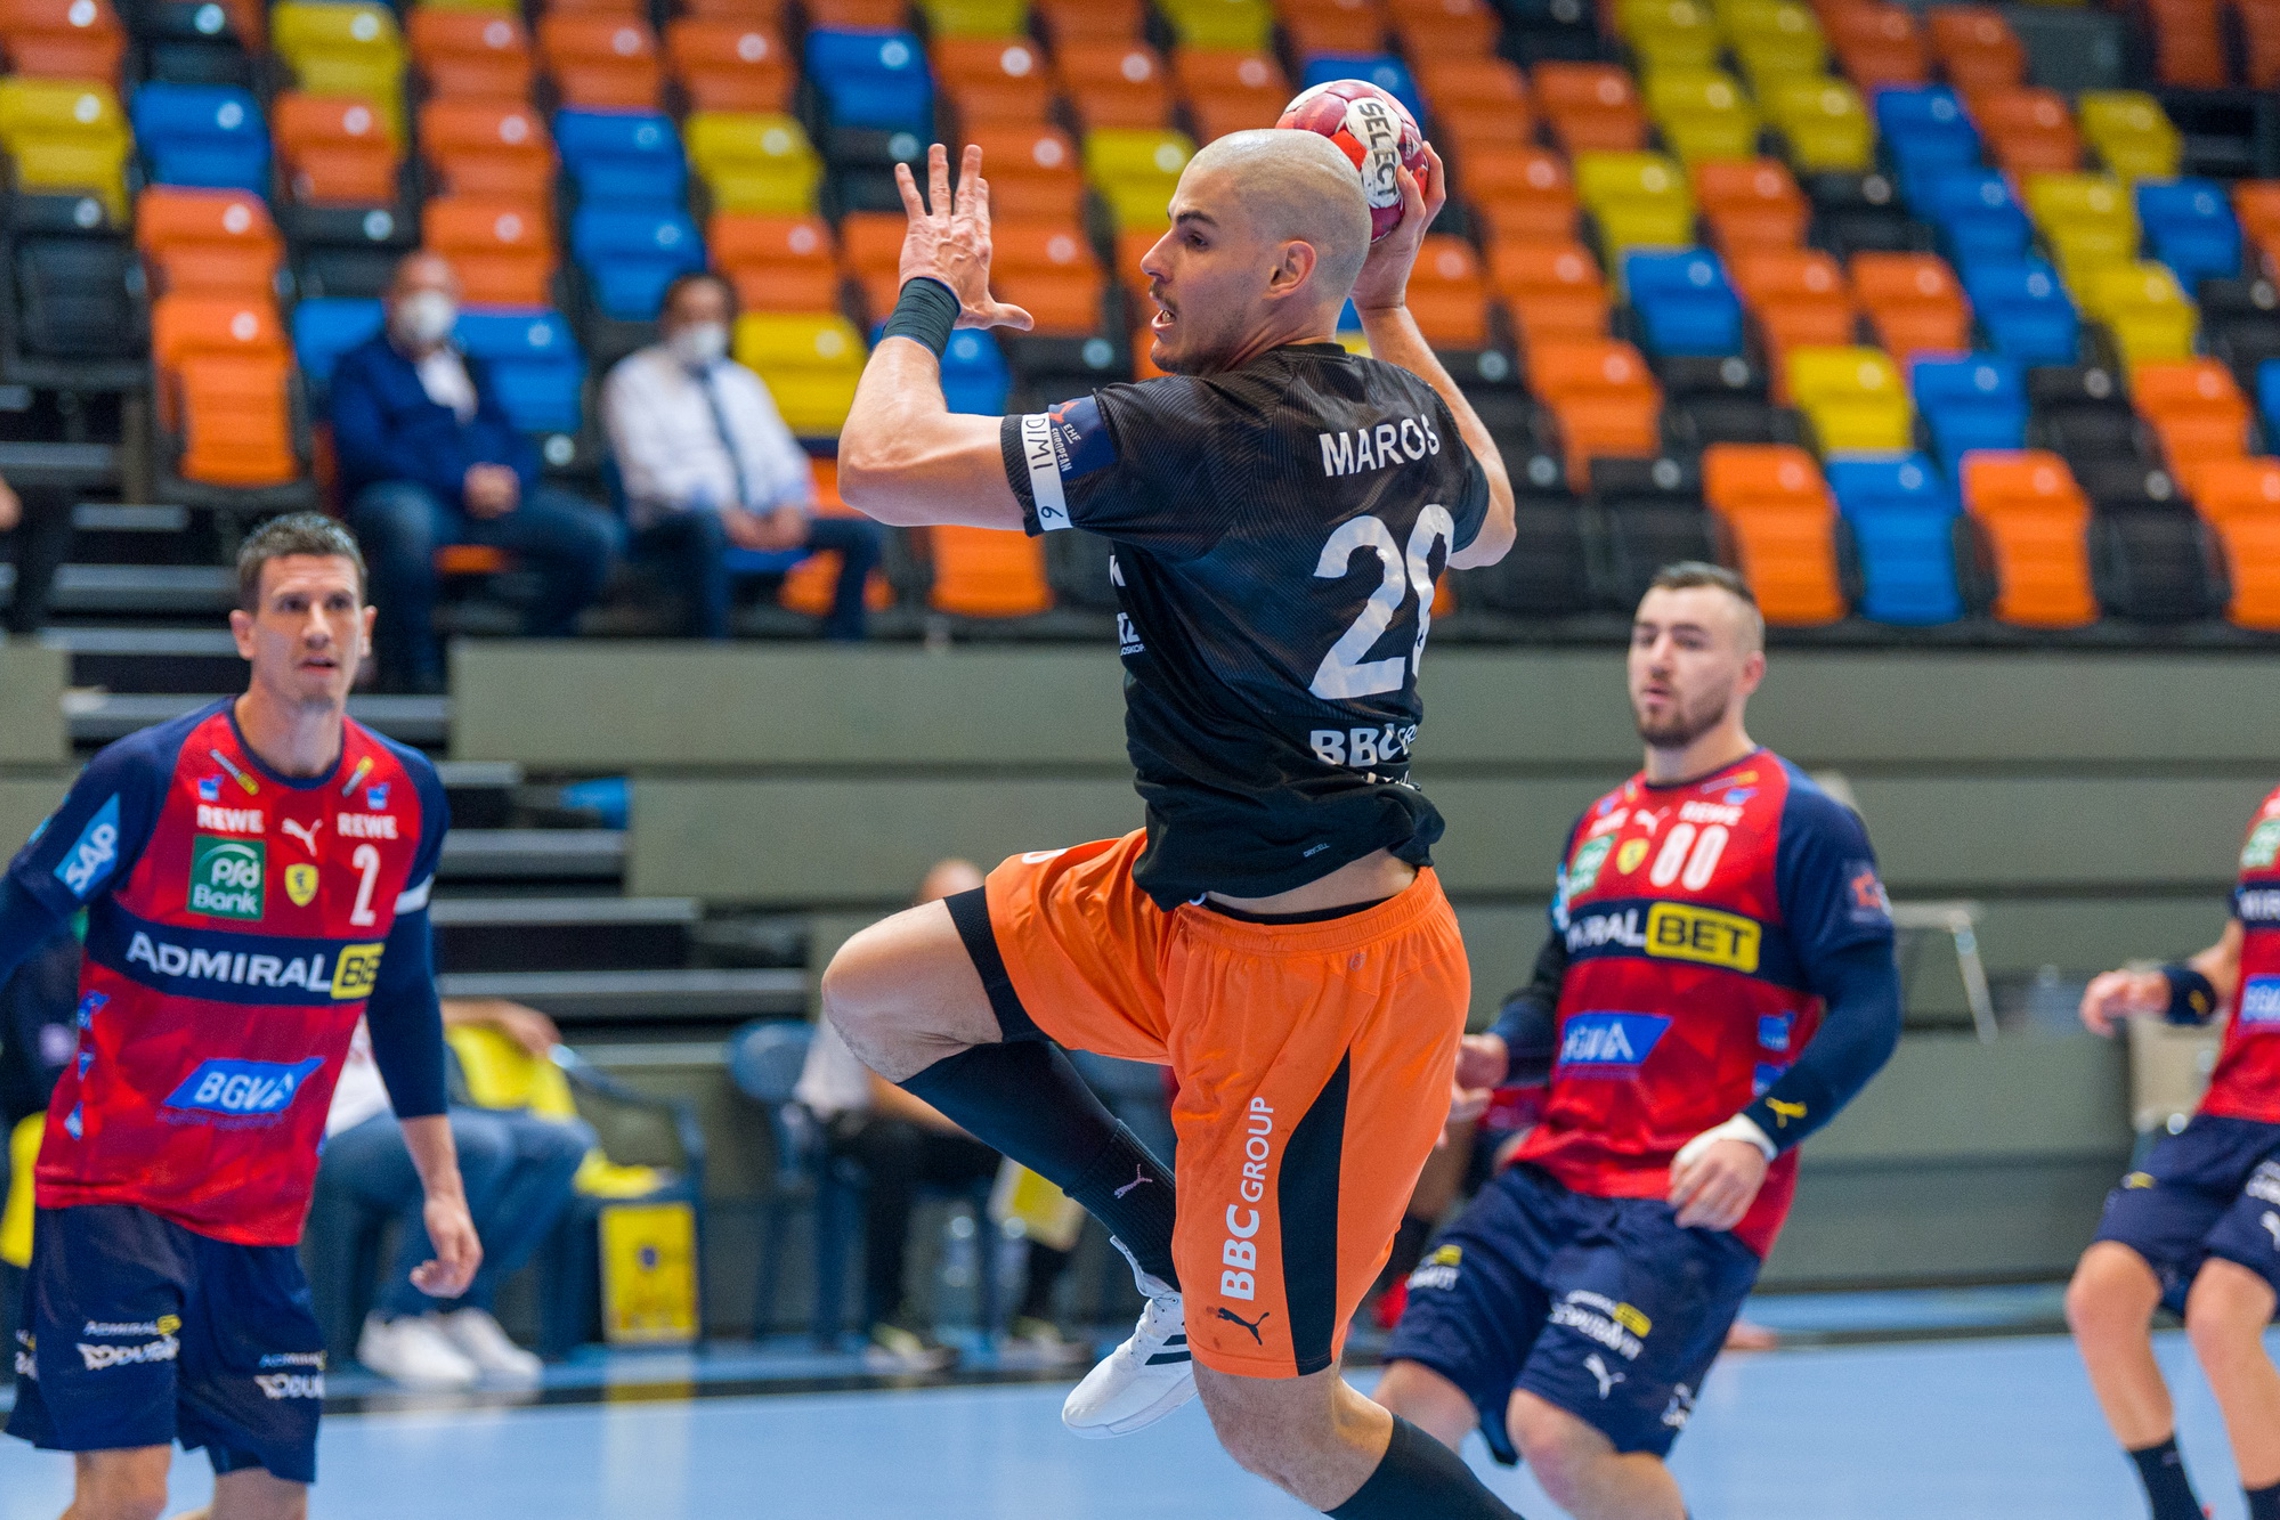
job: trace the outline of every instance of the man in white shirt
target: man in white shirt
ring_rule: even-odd
[[[823,627],[826,638],[849,640],[865,636],[864,583],[881,556],[881,531],[867,519],[816,516],[810,462],[783,421],[761,377],[727,357],[735,303],[730,285],[714,274],[694,272],[669,285],[660,309],[660,342],[628,356],[609,375],[602,397],[603,417],[626,495],[634,555],[667,563],[692,601],[692,632],[703,638],[727,637],[732,569],[728,550],[839,552],[841,561],[833,608]]]

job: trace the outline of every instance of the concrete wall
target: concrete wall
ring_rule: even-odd
[[[61,701],[66,684],[68,656],[64,650],[18,641],[0,642],[0,765],[56,765],[69,759],[69,743]]]

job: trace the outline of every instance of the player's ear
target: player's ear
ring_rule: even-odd
[[[1292,239],[1279,244],[1275,261],[1269,272],[1268,295],[1274,299],[1286,298],[1306,285],[1320,261],[1316,251],[1307,241]]]
[[[1761,685],[1768,666],[1763,649],[1752,651],[1745,659],[1738,682],[1738,691],[1745,697],[1754,693]]]
[[[228,615],[236,649],[240,657],[250,661],[253,657],[252,637],[254,620],[252,614],[240,608],[233,608]]]

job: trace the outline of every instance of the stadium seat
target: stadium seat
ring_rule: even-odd
[[[1848,266],[1853,286],[1878,341],[1904,365],[1922,354],[1969,350],[1972,311],[1950,267],[1936,255],[1864,252],[1855,254]]]
[[[1057,82],[1085,130],[1116,129],[1160,129],[1170,126],[1172,105],[1170,77],[1163,60],[1153,47],[1141,42],[1071,44],[1059,50],[1056,58]]]
[[[1515,505],[1515,549],[1494,567],[1453,573],[1443,584],[1454,584],[1461,607],[1529,619],[1583,614],[1593,606],[1591,540],[1586,536],[1585,517],[1565,495],[1548,499],[1527,494],[1524,488]]]
[[[1578,484],[1588,484],[1591,460],[1598,456],[1652,456],[1659,445],[1660,390],[1639,352],[1626,342],[1545,342],[1531,344],[1525,360],[1529,387],[1552,411],[1560,427],[1568,479]]]
[[[1804,242],[1812,211],[1786,165],[1774,159],[1706,160],[1689,166],[1694,194],[1714,244],[1729,261],[1747,250],[1796,248]]]
[[[1434,140],[1460,158],[1469,148],[1491,145],[1523,147],[1533,143],[1536,121],[1524,74],[1509,60],[1484,54],[1435,54],[1417,57],[1416,78],[1431,116]]]
[[[1163,15],[1176,45],[1255,51],[1270,48],[1275,15],[1267,0],[1160,0],[1157,8]]]
[[[2215,88],[2228,84],[2229,60],[2223,34],[2223,14],[2215,0],[2149,0],[2142,13],[2150,23],[2153,52],[2153,77],[2161,84],[2174,87]]]
[[[683,16],[668,22],[664,46],[670,72],[691,111],[782,112],[789,108],[795,72],[785,42],[777,28],[744,22]]]
[[[465,354],[483,363],[503,409],[519,431],[535,434],[577,434],[582,422],[581,402],[585,373],[584,360],[563,318],[549,309],[462,309],[453,337]]]
[[[1560,148],[1570,156],[1585,152],[1638,152],[1646,146],[1648,123],[1630,75],[1618,66],[1590,63],[1548,62],[1537,64],[1531,80],[1537,105]]]
[[[611,320],[647,322],[656,318],[665,288],[676,276],[705,268],[705,252],[696,227],[684,211],[655,205],[590,202],[577,208],[570,225],[570,251],[588,280],[596,307]]]
[[[1656,153],[1589,152],[1578,155],[1573,166],[1578,196],[1597,222],[1600,240],[1609,261],[1618,264],[1624,254],[1636,247],[1682,248],[1693,244],[1694,207],[1684,174],[1673,160]]]
[[[1669,70],[1699,69],[1713,66],[1724,49],[1724,40],[1710,9],[1691,0],[1626,0],[1615,8],[1618,30],[1639,64],[1642,75],[1652,78]]]
[[[2054,270],[2041,260],[2032,258],[2018,262],[1989,265],[1963,270],[1963,281],[1973,309],[1995,352],[2028,364],[2064,365],[2076,361],[2080,332],[2077,315]]]
[[[296,303],[292,314],[293,350],[300,373],[313,385],[320,387],[327,385],[338,357],[379,333],[385,320],[382,302],[373,299],[305,298]]]
[[[431,97],[520,103],[528,100],[537,71],[529,37],[518,14],[428,4],[411,7],[406,24],[411,57]]]
[[[1802,414],[1812,423],[1822,454],[1867,451],[1905,451],[1912,446],[1912,410],[1896,367],[1883,350],[1856,346],[1799,346],[1785,355],[1786,390]]]
[[[2267,458],[2222,461],[2204,468],[2195,482],[2194,508],[2211,527],[2225,553],[2232,596],[2225,614],[2235,625],[2269,631],[2280,630],[2280,462]]]
[[[1027,309],[1036,321],[1032,331],[1041,336],[1088,337],[1103,330],[1103,302],[1107,281],[1080,223],[995,220],[992,227],[992,288],[999,298]]]
[[[1559,154],[1539,147],[1476,146],[1459,158],[1453,168],[1457,190],[1465,197],[1492,245],[1511,240],[1530,242],[1566,242],[1575,236],[1579,203],[1566,162]]]
[[[1826,252],[1804,249],[1766,249],[1745,254],[1733,263],[1733,281],[1756,321],[1766,356],[1778,362],[1794,346],[1847,346],[1855,341],[1856,312],[1843,271]]]
[[[143,313],[130,294],[144,279],[127,239],[111,234],[46,236],[19,234],[14,243],[12,276],[15,288],[13,339],[24,356],[77,366],[102,366],[123,380],[133,377],[127,362],[140,357],[147,343]]]
[[[733,350],[736,360],[762,375],[787,425],[802,437],[834,437],[844,422],[867,355],[860,334],[838,313],[808,314],[746,312],[736,322]]]
[[[1171,63],[1175,82],[1200,142],[1208,142],[1235,130],[1273,128],[1292,92],[1279,64],[1269,53],[1189,47],[1176,50]]]
[[[10,0],[0,7],[0,49],[5,51],[8,71],[16,76],[68,81],[89,80],[116,86],[127,45],[126,33],[108,0]]]
[[[2245,54],[2245,82],[2250,88],[2268,91],[2280,87],[2280,5],[2271,0],[2241,0],[2236,9],[2241,23]]]
[[[1388,0],[1387,8],[1402,52],[1419,71],[1432,59],[1465,62],[1490,59],[1496,51],[1501,31],[1498,12],[1487,0]]]
[[[421,208],[422,245],[447,257],[461,281],[464,300],[475,305],[551,306],[552,282],[558,260],[550,220],[534,213],[527,203],[509,199],[449,195],[430,198]]]
[[[2083,626],[2097,617],[2088,556],[2089,505],[2063,459],[2050,453],[1982,451],[1963,461],[1963,504],[1986,537],[1996,588],[1993,611],[1998,620],[2020,626],[2052,628]]]
[[[1979,162],[1980,139],[1955,91],[1944,87],[1884,90],[1875,99],[1876,128],[1912,201],[1916,198],[1913,186],[1918,177],[1938,171],[1970,168]]]
[[[657,110],[662,103],[663,71],[655,37],[641,17],[556,11],[540,18],[538,25],[538,49],[565,107],[583,110]]]
[[[2000,12],[1990,7],[1944,4],[1931,7],[1926,14],[1932,48],[1949,83],[1960,92],[2016,86],[2023,82],[2027,61],[2025,49]]]
[[[2030,413],[2029,437],[2035,447],[2051,449],[2065,456],[2087,492],[2099,502],[2119,495],[2145,495],[2162,500],[2162,493],[2143,491],[2149,469],[2158,459],[2158,451],[2145,441],[2145,427],[2122,394],[2122,388],[2112,371],[2104,367],[2047,366],[2027,370],[2026,384]]]
[[[1046,122],[1055,95],[1044,50],[1022,37],[937,36],[930,49],[935,82],[951,105],[962,131],[993,124],[1032,126]],[[781,102],[765,109],[783,109]]]
[[[965,527],[936,527],[926,531],[927,545],[933,576],[927,603],[934,611],[958,617],[997,619],[1030,616],[1050,610],[1053,604],[1046,573],[1042,541],[1014,531]]]
[[[1810,626],[1836,621],[1846,613],[1836,557],[1834,505],[1819,469],[1803,450],[1784,446],[1715,445],[1703,453],[1703,497],[1724,521],[1736,557],[1768,623],[1780,626]]]
[[[993,39],[1019,38],[1026,31],[1028,0],[919,0],[918,8],[925,21],[929,36],[938,40],[969,37]]]
[[[2164,181],[2142,180],[2135,187],[2136,208],[2151,257],[2169,266],[2184,292],[2194,291],[2202,279],[2235,277],[2241,269],[2241,230],[2221,185],[2209,179],[2181,179]]]
[[[1084,213],[1084,185],[1077,148],[1061,128],[1041,123],[1025,125],[1003,124],[977,127],[963,134],[966,141],[983,149],[983,172],[989,184],[993,218],[1064,221],[1081,219]]]
[[[1650,115],[1669,149],[1688,165],[1708,160],[1748,158],[1755,153],[1761,122],[1738,80],[1716,69],[1671,67],[1656,70],[1647,77],[1644,91]]]
[[[790,115],[695,112],[684,121],[686,152],[691,169],[705,182],[712,210],[788,216],[813,215],[824,167],[798,120]]]
[[[852,212],[843,217],[839,226],[840,248],[845,272],[859,284],[872,324],[883,323],[897,300],[900,287],[900,251],[906,228],[905,218],[889,212]]]
[[[1278,8],[1278,19],[1294,55],[1303,58],[1325,53],[1367,55],[1383,53],[1386,45],[1386,16],[1376,0],[1285,0]]]
[[[1127,41],[1140,39],[1147,11],[1145,0],[1035,0],[1031,12],[1049,46],[1057,48],[1079,41]]]
[[[997,340],[991,333],[974,329],[954,331],[940,360],[940,378],[948,408],[952,412],[994,416],[1006,413],[1011,374]]]
[[[1671,438],[1680,445],[1697,449],[1719,443],[1773,444],[1798,442],[1792,414],[1767,403],[1768,384],[1763,367],[1742,357],[1728,356],[1719,359],[1677,358],[1659,361],[1657,369],[1666,397],[1664,425]]]
[[[1600,573],[1595,578],[1601,602],[1628,614],[1661,568],[1682,560],[1715,561],[1721,557],[1716,521],[1703,502],[1699,466],[1694,460],[1652,456],[1600,458],[1588,484],[1600,539]],[[1559,483],[1556,465],[1537,489],[1555,489]]]
[[[2147,360],[2188,358],[2193,352],[2199,315],[2167,265],[2149,262],[2100,268],[2091,272],[2083,283],[2082,306],[2085,313],[2102,323],[2112,338],[2120,361],[2125,367]]]
[[[284,0],[272,7],[267,23],[270,50],[291,69],[299,89],[312,95],[352,97],[365,100],[388,116],[392,127],[400,129],[406,54],[394,11],[371,0]]]
[[[1742,310],[1719,259],[1702,249],[1671,251],[1634,251],[1625,255],[1622,266],[1626,296],[1638,319],[1645,348],[1653,354],[1720,355],[1738,353],[1742,350]]]
[[[245,299],[180,293],[153,302],[151,324],[158,415],[161,427],[181,438],[184,450],[174,467],[182,479],[203,485],[254,488],[284,484],[299,476],[299,463],[294,449],[288,385],[292,366],[271,298]]]
[[[1490,250],[1490,282],[1508,309],[1523,350],[1545,342],[1604,339],[1609,331],[1610,301],[1597,263],[1586,248],[1575,242],[1523,242],[1499,239]]]
[[[2252,244],[2267,273],[2280,273],[2280,179],[2237,181],[2232,188],[2233,207],[2245,239]]]
[[[2022,368],[2016,361],[1983,355],[1952,359],[1927,359],[1914,364],[1910,376],[1911,391],[1938,458],[1953,477],[1967,451],[1978,449],[2024,449],[2028,416]]]
[[[2091,269],[2131,262],[2136,258],[2140,227],[2126,186],[2110,176],[2093,174],[2027,176],[2024,189],[2026,203],[2070,288],[2077,288]]]
[[[1936,468],[1920,454],[1886,458],[1848,458],[1829,461],[1826,476],[1851,534],[1862,581],[1857,613],[1873,621],[1904,626],[1931,626],[1957,621],[1966,612],[1954,565],[1955,526],[1961,507]]]
[[[916,36],[908,32],[832,30],[820,27],[809,31],[805,43],[805,75],[817,92],[834,127],[933,133],[933,92],[925,55]]]
[[[2046,172],[2073,173],[2080,168],[2082,144],[2066,99],[2055,91],[2040,88],[2016,87],[1974,90],[1968,96],[1968,109],[1993,164],[2013,176]]]
[[[666,115],[627,111],[564,110],[557,113],[553,124],[557,151],[582,201],[681,209],[686,201],[686,158],[672,119]]]
[[[1919,87],[1929,82],[1930,60],[1925,40],[1912,12],[1902,5],[1863,0],[1859,3],[1827,6],[1821,19],[1840,70],[1860,89],[1869,92],[1892,87]]]
[[[556,158],[551,137],[535,112],[527,104],[481,99],[431,99],[418,108],[418,133],[423,154],[436,171],[445,193],[521,201],[543,216],[552,203]]]
[[[909,19],[908,0],[810,0],[804,7],[810,27],[838,30],[890,30],[906,25]]]
[[[1782,134],[1786,158],[1799,173],[1865,172],[1874,165],[1875,131],[1859,92],[1843,81],[1824,79],[1784,79],[1767,92],[1761,101],[1768,123]]]
[[[1423,242],[1409,278],[1407,305],[1427,342],[1437,349],[1463,351],[1486,349],[1491,339],[1487,282],[1479,259],[1469,242],[1448,234],[1429,234]]]
[[[32,192],[80,192],[100,197],[116,221],[126,218],[125,164],[133,145],[117,99],[107,84],[17,77],[0,79],[0,140],[10,156],[15,186]]]
[[[724,212],[713,215],[706,228],[706,242],[714,265],[736,288],[739,308],[749,311],[829,311],[838,304],[840,284],[836,245],[830,226],[818,218]]]
[[[2098,153],[2113,174],[2125,180],[2174,178],[2179,172],[2183,150],[2183,138],[2154,97],[2138,91],[2084,91],[2077,100],[2082,136]]]
[[[1829,47],[1821,24],[1811,9],[1793,0],[1726,0],[1720,12],[1734,55],[1754,91],[1761,94],[1782,83],[1799,79],[1812,80],[1826,75]]]
[[[231,86],[150,84],[135,93],[131,106],[134,134],[155,183],[240,189],[265,197],[270,189],[270,147],[259,105],[249,91]]]
[[[330,206],[393,205],[399,199],[402,156],[393,116],[359,97],[310,95],[287,91],[273,98],[271,118],[277,152],[294,202]]]
[[[1179,132],[1138,129],[1102,128],[1087,131],[1082,142],[1082,157],[1087,180],[1108,205],[1112,225],[1119,231],[1147,228],[1160,232],[1168,221],[1169,200],[1182,170],[1195,151],[1192,141]]]
[[[1358,79],[1376,85],[1399,100],[1415,119],[1423,120],[1426,113],[1413,76],[1402,60],[1391,55],[1317,54],[1303,60],[1298,83],[1301,91],[1319,84],[1348,79]]]
[[[275,300],[277,275],[284,258],[284,243],[266,205],[258,196],[243,192],[156,185],[144,188],[136,203],[135,240],[149,270],[152,295],[187,294],[253,302]]]
[[[1956,265],[2016,260],[2027,254],[2033,233],[2003,174],[1974,167],[1925,170],[1912,181],[1909,192],[1910,206],[1941,230],[1943,250]]]
[[[2136,409],[2156,434],[2170,468],[2190,493],[2195,470],[2210,462],[2245,455],[2249,444],[2250,408],[2228,367],[2210,358],[2138,363],[2130,370],[2130,393]]]

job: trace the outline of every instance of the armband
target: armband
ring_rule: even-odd
[[[1684,1167],[1711,1146],[1721,1141],[1736,1140],[1752,1144],[1771,1162],[1778,1154],[1778,1147],[1748,1115],[1738,1114],[1732,1118],[1692,1138],[1679,1151],[1673,1161],[1673,1167]]]
[[[961,310],[961,302],[947,285],[932,276],[919,276],[906,281],[902,286],[897,305],[883,327],[882,338],[898,336],[912,339],[926,345],[939,359],[945,351]]]
[[[2206,976],[2184,963],[2171,963],[2160,968],[2169,988],[2169,1000],[2163,1016],[2168,1023],[2179,1025],[2197,1025],[2205,1023],[2216,1011],[2219,1000],[2213,985]]]

